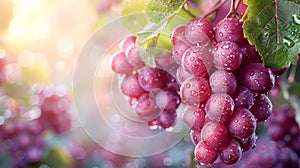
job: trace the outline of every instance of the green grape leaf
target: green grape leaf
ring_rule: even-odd
[[[143,9],[147,12],[146,15],[150,22],[154,23],[159,24],[162,22],[167,21],[170,17],[174,16],[174,14],[178,13],[186,1],[187,0],[145,0],[145,9]]]
[[[135,34],[138,32],[142,31],[147,24],[148,22],[146,17],[144,13],[143,12],[145,4],[144,0],[124,0],[122,3],[122,8],[123,8],[121,12],[121,21],[124,26],[131,32]]]
[[[147,47],[151,46],[151,48],[156,47],[154,42],[158,37],[157,44],[161,44],[161,40],[167,41],[168,44],[160,46],[164,49],[170,50],[170,39],[167,39],[171,32],[168,26],[171,21],[172,23],[172,30],[176,27],[175,24],[177,25],[186,23],[186,19],[187,20],[193,19],[190,15],[182,9],[183,6],[186,0],[135,0],[129,0],[123,2],[123,9],[121,13],[123,17],[121,18],[123,24],[129,31],[138,36],[137,41],[137,45],[140,52],[140,56],[145,63],[149,65],[154,65],[154,57],[159,57],[161,52],[148,52],[154,50],[146,50]],[[165,38],[158,38],[161,33],[168,34],[163,36]]]
[[[244,35],[248,38],[249,42],[255,45],[257,50],[263,58],[265,65],[280,68],[282,68],[289,65],[289,63],[295,63],[297,59],[297,55],[300,51],[300,0],[245,0],[248,7],[244,16],[243,17],[244,24],[243,25],[244,31]]]

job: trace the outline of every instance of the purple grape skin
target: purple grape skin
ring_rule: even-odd
[[[135,107],[135,111],[138,116],[141,120],[148,121],[150,121],[154,119],[158,116],[159,110],[155,102],[154,96],[153,95],[148,93],[145,93],[139,97],[137,101],[137,105]]]
[[[214,61],[213,61],[216,68],[222,70],[232,71],[236,69],[240,66],[242,59],[242,52],[240,48],[236,43],[228,41],[224,41],[217,44],[213,51]]]
[[[159,90],[155,95],[155,100],[158,107],[159,108],[162,110],[171,110],[175,111],[179,105],[181,101],[181,100],[178,94],[175,92],[167,90]]]
[[[197,76],[192,76],[186,80],[182,85],[180,89],[180,96],[182,100],[182,102],[193,106],[207,101],[211,94],[211,89],[207,80],[204,78]]]
[[[158,68],[157,70],[161,72],[160,73],[164,76],[165,76],[165,86],[161,89],[166,90],[172,91],[176,93],[180,91],[180,86],[178,82],[175,77],[172,76],[169,72],[173,70],[167,71],[166,71],[162,69]]]
[[[225,164],[230,165],[234,164],[240,160],[242,156],[242,150],[240,145],[236,140],[232,139],[228,144],[228,146],[224,148],[220,148],[219,150],[219,154],[220,158]]]
[[[209,81],[213,92],[220,93],[227,93],[231,95],[231,94],[235,92],[237,86],[237,82],[236,78],[232,72],[225,71],[221,70],[218,70],[211,74]]]
[[[149,92],[154,90],[156,89],[160,89],[164,87],[165,87],[165,73],[161,73],[163,72],[158,68],[150,67],[148,66],[141,69],[140,70],[138,74],[138,78],[140,86],[145,90]]]
[[[188,50],[191,46],[185,43],[186,42],[178,41],[174,46],[172,50],[172,55],[174,60],[177,64],[181,64],[182,59],[183,55],[184,54],[186,50]]]
[[[217,150],[213,149],[212,149],[208,146],[202,141],[200,141],[196,146],[194,152],[195,158],[202,164],[212,164],[215,160],[216,162],[217,156],[218,158],[218,154]]]
[[[210,53],[205,47],[199,46],[194,46],[186,50],[182,57],[182,61],[181,63],[183,68],[188,72],[196,76],[199,76],[204,77],[209,71],[212,65],[212,57]]]
[[[242,67],[249,64],[249,63],[254,62],[258,63],[262,63],[262,59],[258,52],[256,51],[255,46],[251,45],[248,43],[243,43],[245,44],[241,44],[240,47],[242,51],[243,54],[241,66]]]
[[[228,130],[225,124],[216,122],[214,121],[208,121],[204,126],[201,131],[201,137],[204,143],[210,147],[212,149],[218,149],[218,148],[227,146],[228,140],[230,135],[228,134]]]
[[[210,42],[210,41],[213,37],[213,29],[209,21],[203,18],[193,18],[186,26],[185,33],[186,37],[191,43],[195,45],[195,44],[200,45],[204,45]]]
[[[184,109],[182,118],[185,124],[192,130],[196,130],[200,131],[203,127],[205,122],[205,112],[204,107],[195,106],[191,106],[187,105]]]
[[[251,150],[249,149],[255,148],[256,144],[257,137],[255,133],[253,133],[250,137],[242,139],[237,139],[237,140],[239,143],[241,147],[243,153],[244,152]]]
[[[273,106],[271,100],[264,94],[259,94],[255,99],[254,104],[250,110],[258,122],[264,121],[271,115]]]
[[[215,39],[217,42],[230,41],[238,43],[242,42],[244,40],[242,24],[238,19],[234,18],[224,18],[216,25],[215,30]]]
[[[233,95],[234,102],[236,107],[239,107],[249,109],[254,105],[254,96],[252,92],[247,88],[243,86],[238,86],[234,94]]]
[[[157,118],[158,125],[165,129],[172,127],[175,123],[177,116],[177,115],[176,111],[174,111],[170,110],[172,111],[163,111]]]
[[[227,123],[231,118],[234,108],[234,102],[230,95],[229,95],[225,93],[215,93],[211,95],[206,104],[205,108],[207,115],[208,118],[214,121],[222,122]]]
[[[271,90],[274,85],[275,81],[275,79],[271,72],[266,68],[265,68],[263,64],[259,63],[251,63],[241,69],[238,75],[238,79],[240,83],[248,88],[254,92],[261,94],[267,93],[270,89]]]
[[[147,92],[139,85],[138,78],[138,74],[133,74],[128,76],[127,76],[122,80],[121,85],[121,90],[124,95],[131,97],[136,97],[134,98],[140,97],[143,93]]]
[[[299,167],[299,159],[296,153],[288,147],[283,147],[279,149],[280,151],[278,153],[279,157],[278,155],[280,161],[282,162],[283,167],[295,167],[295,168]]]
[[[282,126],[277,124],[273,124],[275,125],[272,125],[268,127],[268,132],[267,130],[269,137],[270,135],[271,139],[276,141],[283,140],[285,136],[285,132],[286,133],[284,128],[282,128]]]
[[[289,107],[283,107],[278,110],[274,111],[267,121],[266,125],[268,129],[268,133],[272,140],[279,141],[291,142],[294,139],[299,139],[299,143],[300,141],[300,132],[299,127],[295,119],[295,111]],[[291,137],[291,139],[285,139],[285,137]],[[300,146],[299,149],[300,151]]]
[[[248,110],[244,108],[236,108],[232,116],[231,120],[228,125],[229,130],[232,136],[239,139],[242,139],[250,137],[255,131],[256,127],[256,121],[252,113]]]

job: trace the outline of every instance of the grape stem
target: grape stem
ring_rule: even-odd
[[[155,67],[156,67],[155,56],[156,58],[156,49],[158,42],[158,38],[159,40],[160,33],[158,33],[158,34],[155,38],[153,44],[153,45],[149,52],[150,53],[151,61],[151,65]]]
[[[287,80],[288,80],[289,83],[291,83],[295,81],[295,78],[297,66],[291,65],[291,69]]]
[[[186,13],[190,15],[190,16],[194,18],[198,17],[196,16],[192,13],[191,12],[189,9],[188,5],[186,4],[188,3],[185,3],[183,9]]]
[[[235,15],[236,17],[237,13],[237,9],[240,3],[240,0],[235,1],[237,0],[231,0],[231,3],[230,10],[226,17],[231,17],[229,16]]]
[[[222,2],[222,0],[219,0],[214,6],[211,11],[210,11],[202,16],[204,17],[202,18],[207,18],[208,17],[213,13],[221,6],[225,4],[228,0],[226,0]]]

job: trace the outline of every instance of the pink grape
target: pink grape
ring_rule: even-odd
[[[184,103],[191,105],[195,105],[206,102],[210,96],[211,94],[211,89],[207,80],[204,78],[196,76],[191,76],[193,77],[188,78],[182,85],[180,89],[180,93],[183,104]]]
[[[181,101],[179,96],[176,92],[165,90],[166,91],[160,90],[155,94],[155,98],[157,106],[161,109],[164,110],[171,110],[175,111],[179,105]]]
[[[226,164],[231,165],[237,162],[241,159],[242,155],[242,150],[240,145],[236,140],[232,139],[228,144],[227,147],[219,149],[219,155],[221,160]]]
[[[153,95],[148,93],[145,93],[139,97],[137,101],[137,106],[136,104],[135,111],[137,115],[138,115],[140,119],[146,121],[150,121],[157,117],[159,113],[159,110],[155,102],[155,99]]]
[[[224,18],[216,25],[215,30],[215,38],[217,42],[230,41],[238,43],[242,42],[244,40],[242,24],[238,19],[234,18]]]
[[[115,53],[112,57],[111,66],[112,70],[116,72],[116,73],[130,75],[134,70],[134,68],[127,60],[124,52],[119,52]]]
[[[130,65],[131,65],[136,69],[143,68],[141,67],[145,66],[145,64],[142,60],[139,53],[138,49],[135,44],[131,44],[130,47],[129,45],[125,51],[126,60],[127,60]]]
[[[140,85],[138,81],[138,74],[134,74],[127,76],[122,80],[121,87],[121,91],[122,91],[124,95],[131,97],[139,97],[144,93],[146,92]]]
[[[172,50],[172,55],[174,60],[177,64],[181,64],[183,55],[187,49],[191,48],[189,47],[192,47],[187,44],[181,41],[178,41],[174,46]]]
[[[234,108],[234,102],[230,95],[229,95],[225,93],[215,93],[211,95],[206,104],[205,108],[208,118],[214,121],[222,122],[226,123],[227,122],[231,119]]]
[[[176,75],[176,77],[179,83],[183,83],[186,79],[192,76],[193,75],[189,73],[185,70],[184,69],[181,65],[177,70]]]
[[[192,130],[199,130],[199,131],[203,128],[205,121],[205,114],[204,105],[196,106],[190,106],[188,105],[184,108],[183,113],[183,117],[182,117],[185,124]]]
[[[217,159],[218,155],[218,154],[217,150],[213,149],[212,149],[208,146],[202,141],[201,141],[196,145],[194,153],[196,159],[202,164],[211,164]]]
[[[165,73],[164,73],[158,68],[150,67],[148,66],[141,69],[140,69],[138,77],[139,83],[141,87],[145,90],[149,92],[154,90],[156,89],[160,89],[164,87],[165,85]]]
[[[232,72],[225,71],[221,70],[218,70],[211,74],[209,81],[213,92],[220,93],[224,93],[233,94],[235,91],[237,86],[237,82],[236,78]]]
[[[218,149],[218,148],[227,146],[229,135],[228,130],[225,124],[216,122],[217,121],[208,121],[204,126],[201,131],[201,138],[205,144],[209,146],[212,149]]]
[[[190,42],[186,39],[185,32],[186,27],[185,25],[181,25],[177,27],[172,31],[171,36],[171,40],[173,45],[175,46],[178,42],[182,42],[188,45],[190,45]]]
[[[240,48],[236,43],[228,41],[224,41],[217,44],[213,51],[214,60],[214,64],[216,67],[217,68],[221,70],[226,70],[231,71],[236,69],[240,66],[242,59],[242,52]]]
[[[205,45],[206,44],[212,39],[213,35],[213,31],[212,26],[211,26],[209,21],[208,21],[204,18],[195,18],[191,20],[186,26],[185,34],[187,39],[193,44]]]
[[[212,65],[212,57],[210,53],[205,47],[199,46],[194,46],[186,50],[182,57],[182,65],[185,70],[190,73],[196,76],[198,76],[205,77],[206,75],[209,71]]]
[[[130,36],[128,37],[127,37],[120,42],[119,44],[119,48],[125,52],[129,46],[135,45],[135,44],[137,37],[135,36]]]

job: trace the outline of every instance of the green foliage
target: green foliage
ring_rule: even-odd
[[[186,12],[181,8],[187,0],[140,0],[132,1],[123,1],[123,9],[121,13],[122,17],[122,22],[125,27],[134,34],[138,35],[137,43],[141,56],[141,57],[146,64],[153,64],[153,57],[159,57],[161,52],[149,52],[144,49],[150,47],[160,47],[163,49],[170,50],[172,46],[171,47],[170,35],[172,31],[177,25],[185,23],[183,20],[190,20],[192,17]],[[174,15],[180,16],[180,18],[175,19]],[[170,28],[169,23],[172,22],[172,26]],[[163,33],[165,35],[158,36]]]
[[[72,158],[62,149],[58,147],[54,147],[52,148],[51,148],[47,156],[43,161],[42,164],[45,164],[49,166],[50,167],[61,168],[70,167],[70,166],[72,163]]]
[[[170,17],[179,12],[186,0],[145,0],[145,6],[144,10],[147,12],[146,15],[149,21],[156,24],[160,24],[160,23],[168,21]]]
[[[256,48],[263,58],[265,65],[280,68],[284,67],[297,61],[297,55],[300,51],[300,0],[279,0],[275,1],[271,0],[246,0],[246,4],[249,6],[243,18],[244,22],[244,33],[245,35],[251,43],[255,44]]]

